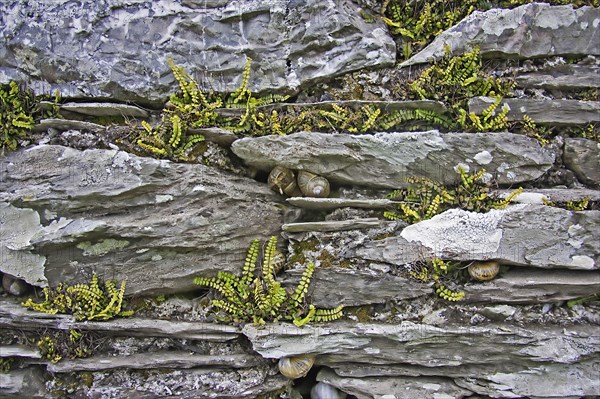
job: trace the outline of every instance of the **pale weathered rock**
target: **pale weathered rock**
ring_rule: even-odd
[[[381,303],[385,303],[390,300],[413,300],[433,293],[433,289],[427,284],[385,273],[379,273],[338,268],[316,268],[311,281],[310,300],[315,306],[323,308],[334,308],[340,305],[348,306],[360,306]],[[287,285],[294,288],[298,285],[303,269],[292,269],[285,272],[285,274],[292,277],[283,281]]]
[[[600,230],[600,211],[587,211],[575,212],[548,206],[518,204],[510,206],[502,210],[492,210],[486,213],[478,213],[457,209],[452,209],[430,219],[408,226],[394,236],[369,242],[356,250],[355,256],[365,259],[401,265],[430,257],[460,260],[476,260],[497,259],[502,263],[533,266],[541,268],[565,268],[583,270],[599,269],[600,265],[600,244],[597,240]]]
[[[527,88],[562,89],[576,89],[595,88],[600,87],[600,67],[592,65],[584,65],[563,64],[548,68],[542,70],[531,72],[523,72],[516,75],[514,79],[518,87]]]
[[[33,348],[21,345],[11,345],[9,346],[0,346],[0,357],[4,358],[9,357],[23,357],[27,358],[40,359],[41,355],[38,349],[33,349]]]
[[[565,125],[585,125],[596,122],[600,122],[600,102],[594,101],[586,101],[562,99],[537,99],[515,98],[504,98],[498,106],[496,112],[499,112],[505,104],[509,106],[510,110],[507,114],[508,121],[517,121],[522,120],[525,115],[529,117],[536,123],[542,124]],[[487,108],[497,100],[495,98],[487,97],[475,97],[468,100],[469,111],[479,115]]]
[[[499,277],[483,284],[479,283],[466,284],[463,288],[466,302],[511,303],[533,303],[540,302],[545,303],[580,298],[596,294],[600,281],[600,273],[593,271],[537,270],[525,270],[515,267]]]
[[[71,103],[65,103],[60,105],[60,110],[63,111],[73,112],[85,115],[94,116],[133,117],[148,117],[148,112],[142,108],[132,105],[115,103],[97,102],[75,103],[69,102]]]
[[[341,377],[331,370],[327,369],[323,369],[318,373],[317,380],[326,382],[341,389],[350,394],[355,396],[359,399],[427,399],[431,398],[440,399],[457,399],[472,395],[472,391],[459,387],[450,378],[436,377],[367,377],[357,378]]]
[[[244,0],[233,2],[184,2],[136,0],[124,3],[117,0],[96,1],[86,0],[75,5],[65,1],[44,0],[31,4],[15,1],[0,4],[0,13],[3,17],[0,32],[5,39],[0,48],[0,81],[14,80],[27,82],[39,93],[49,93],[59,89],[63,97],[109,97],[116,100],[163,101],[177,86],[166,61],[170,56],[176,64],[182,64],[205,88],[220,91],[234,91],[239,85],[247,56],[254,60],[249,88],[253,91],[293,90],[309,82],[366,67],[392,65],[395,60],[395,45],[383,22],[377,19],[368,24],[361,16],[357,5],[347,0],[338,3],[313,0],[294,2],[287,0],[263,1]]]
[[[476,11],[451,28],[440,34],[429,46],[400,65],[405,66],[429,62],[433,59],[439,59],[444,56],[444,45],[450,45],[453,55],[461,54],[475,46],[479,46],[483,56],[502,56],[512,58],[527,58],[557,56],[572,56],[600,55],[600,32],[597,22],[600,18],[600,9],[596,7],[587,7],[575,8],[571,5],[553,6],[546,3],[531,3],[512,9],[494,9],[484,12]]]
[[[316,231],[320,232],[331,231],[339,231],[379,227],[382,225],[382,221],[376,218],[364,218],[362,219],[358,219],[338,221],[308,222],[290,223],[282,225],[282,230],[289,233],[306,232]]]
[[[600,144],[596,141],[580,138],[566,138],[565,143],[563,157],[563,161],[566,166],[575,173],[578,179],[584,183],[596,186],[600,186]]]
[[[240,139],[233,143],[232,150],[249,165],[267,171],[278,165],[297,170],[305,170],[324,176],[334,183],[394,188],[407,186],[406,178],[410,176],[425,176],[445,184],[454,184],[458,176],[451,169],[459,164],[468,169],[483,169],[495,176],[500,184],[517,183],[536,179],[551,167],[555,158],[553,151],[547,148],[542,148],[536,140],[522,135],[507,133],[450,133],[442,134],[434,130],[426,132],[396,133],[378,133],[371,135],[357,135],[304,132],[283,136],[270,136]]]
[[[60,131],[75,130],[84,131],[90,131],[96,133],[102,133],[106,131],[106,126],[90,122],[84,121],[66,119],[51,118],[47,119],[44,119],[34,126],[33,131],[44,131],[51,128],[56,129]]]
[[[42,369],[34,367],[30,367],[25,369],[13,370],[7,373],[0,373],[0,393],[3,397],[36,399],[43,398],[51,398],[52,396],[46,389],[44,385],[44,378]]]
[[[0,166],[0,199],[2,203],[2,222],[14,225],[7,234],[16,234],[13,238],[5,239],[2,244],[9,256],[0,269],[36,285],[44,285],[43,275],[52,287],[67,278],[70,282],[88,281],[93,272],[106,279],[127,280],[127,293],[188,291],[197,287],[191,282],[198,274],[209,275],[221,270],[241,271],[247,248],[253,239],[265,239],[280,232],[283,210],[277,205],[279,198],[266,187],[249,179],[228,174],[202,165],[178,164],[167,161],[140,157],[114,150],[92,150],[80,151],[59,146],[38,146],[22,151],[11,153]],[[15,226],[22,213],[27,213],[27,223]],[[26,261],[27,269],[22,265],[21,256]]]

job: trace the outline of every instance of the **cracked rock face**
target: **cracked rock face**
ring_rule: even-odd
[[[283,136],[270,136],[240,139],[233,143],[232,150],[249,165],[268,171],[276,165],[281,165],[291,169],[306,170],[324,176],[337,183],[375,187],[396,188],[406,186],[406,178],[410,176],[425,176],[445,184],[454,184],[457,174],[448,173],[448,169],[460,165],[465,169],[484,169],[495,177],[500,184],[509,184],[533,180],[543,175],[553,164],[555,157],[554,151],[540,146],[536,140],[521,135],[508,133],[440,133],[433,129],[427,132],[363,134],[359,136],[310,132],[304,132]]]
[[[142,157],[115,150],[92,150],[80,151],[60,146],[37,146],[11,154],[2,161],[0,172],[0,212],[3,260],[0,271],[25,279],[29,284],[54,286],[63,281],[86,281],[93,272],[108,279],[127,280],[128,293],[179,292],[193,289],[192,278],[200,274],[215,274],[220,270],[235,271],[244,258],[249,243],[256,238],[265,239],[279,232],[283,216],[278,197],[266,187],[246,178],[234,176],[202,165],[182,164]]]
[[[192,1],[176,2],[165,0],[156,1],[86,0],[79,2],[44,0],[35,2],[5,1],[0,5],[0,35],[6,38],[0,46],[0,81],[14,80],[27,82],[37,93],[49,93],[58,88],[63,97],[110,97],[116,100],[161,101],[174,90],[176,83],[167,63],[168,58],[181,65],[200,82],[211,82],[208,88],[218,91],[234,91],[239,85],[247,56],[255,60],[249,87],[253,92],[269,90],[295,91],[298,87],[312,81],[367,67],[391,65],[395,62],[395,44],[381,21],[367,23],[360,15],[358,6],[349,0],[338,2],[277,0],[273,1]]]
[[[600,55],[600,32],[597,28],[600,20],[600,9],[596,7],[583,7],[574,9],[572,5],[554,6],[544,3],[531,3],[512,9],[493,9],[486,12],[474,12],[459,23],[438,36],[431,44],[401,65],[406,66],[428,62],[432,59],[438,59],[444,56],[444,45],[449,44],[454,55],[463,53],[478,45],[482,54],[501,54],[506,57],[523,58],[548,57],[558,55],[577,56]]]

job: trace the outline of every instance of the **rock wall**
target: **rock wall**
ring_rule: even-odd
[[[570,136],[569,131],[599,122],[599,8],[531,4],[513,9],[473,13],[397,68],[375,70],[396,63],[396,45],[381,18],[364,18],[363,9],[351,1],[66,1],[10,2],[0,4],[0,81],[24,81],[40,95],[58,88],[64,97],[60,110],[66,119],[47,119],[36,125],[32,139],[0,159],[0,269],[5,284],[0,299],[0,357],[12,360],[12,369],[0,375],[0,397],[57,398],[183,397],[190,398],[306,398],[319,380],[349,398],[592,398],[600,396],[600,304],[598,300],[600,248],[600,146],[595,139]],[[495,74],[515,77],[516,96],[502,100],[509,106],[508,120],[519,121],[526,115],[557,133],[548,145],[519,132],[368,132],[359,135],[300,131],[281,136],[245,137],[217,128],[204,129],[208,164],[175,162],[136,155],[119,146],[132,127],[126,124],[105,126],[95,123],[98,115],[153,121],[158,113],[126,102],[162,105],[177,84],[165,61],[170,57],[206,86],[224,92],[237,88],[246,57],[253,58],[251,91],[299,93],[310,100],[310,84],[327,82],[316,106],[328,106],[335,77],[354,70],[378,87],[441,54],[446,41],[458,55],[477,43],[489,59],[519,58],[523,64],[501,61]],[[217,323],[207,308],[209,297],[192,282],[193,277],[240,271],[252,239],[266,240],[274,234],[287,261],[277,277],[287,288],[296,286],[308,261],[317,265],[308,295],[316,307],[346,306],[343,320],[297,327],[288,323],[231,325]],[[384,219],[381,212],[398,204],[384,196],[392,189],[406,187],[408,176],[422,176],[453,185],[458,168],[486,171],[485,178],[496,182],[495,193],[506,195],[519,185],[525,189],[508,207],[479,213],[455,208],[413,225]],[[127,301],[138,310],[134,316],[102,321],[76,321],[72,316],[47,314],[24,309],[17,294],[41,294],[40,287],[87,282],[92,275],[126,282]],[[434,281],[414,279],[419,264],[434,257],[459,262],[463,269],[473,262],[495,260],[501,264],[499,275],[487,283],[466,279],[464,269],[457,272],[465,298],[457,303],[438,298]],[[333,190],[329,198],[286,198],[267,188],[266,175],[276,165],[318,174],[329,179]],[[49,332],[69,334],[74,329],[91,335],[96,348],[91,357],[51,362],[25,341]],[[315,364],[307,377],[290,380],[277,371],[276,359],[298,355],[315,355]],[[395,109],[440,109],[441,103],[396,101],[383,95],[378,101],[353,103]],[[468,110],[480,115],[494,98],[472,97]],[[589,198],[588,209],[579,210],[548,206],[548,201],[562,204]]]

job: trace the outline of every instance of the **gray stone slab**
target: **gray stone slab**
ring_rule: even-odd
[[[578,179],[582,182],[596,187],[600,186],[600,143],[596,141],[580,138],[566,138],[564,148],[563,161],[566,166],[575,173]]]
[[[448,185],[456,183],[457,175],[452,169],[459,165],[469,169],[485,169],[501,184],[512,184],[536,179],[544,174],[554,162],[555,154],[548,148],[542,148],[536,140],[522,135],[507,133],[441,133],[433,130],[426,132],[404,132],[357,135],[302,132],[284,136],[269,136],[254,138],[245,138],[235,141],[232,146],[233,152],[251,166],[267,171],[278,165],[297,170],[306,170],[323,176],[336,183],[374,187],[398,188],[407,186],[406,178],[410,176],[425,176]]]
[[[0,15],[6,16],[0,26],[0,35],[6,39],[0,45],[0,83],[10,80],[25,81],[38,93],[52,93],[58,88],[63,97],[108,97],[114,100],[123,100],[162,102],[178,87],[167,63],[169,57],[182,66],[207,90],[232,91],[239,87],[247,56],[254,60],[249,88],[254,92],[294,91],[308,83],[366,67],[391,66],[395,61],[395,44],[382,20],[376,19],[369,24],[361,17],[359,7],[353,1],[326,2],[311,0],[291,4],[288,0],[219,2],[186,1],[182,2],[137,0],[125,2],[118,0],[97,1],[85,0],[76,4],[65,0],[41,0],[34,3],[18,2],[1,2]]]

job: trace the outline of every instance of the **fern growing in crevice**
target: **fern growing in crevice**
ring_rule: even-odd
[[[47,287],[43,289],[44,298],[44,302],[36,302],[31,298],[21,304],[28,308],[50,314],[72,314],[76,320],[107,320],[119,316],[123,317],[132,315],[133,311],[126,311],[122,310],[125,290],[125,280],[120,285],[118,289],[113,281],[105,281],[103,288],[98,278],[94,273],[89,284],[77,284],[66,287],[61,283],[55,290]]]
[[[424,177],[410,177],[406,179],[410,187],[392,191],[387,197],[400,202],[396,206],[397,210],[389,210],[384,212],[384,217],[393,220],[403,220],[411,224],[428,219],[450,208],[458,208],[478,212],[484,212],[494,209],[500,209],[506,207],[512,200],[516,196],[522,192],[521,188],[514,190],[505,199],[490,193],[490,186],[482,181],[485,175],[484,168],[469,175],[460,165],[457,169],[459,181],[455,187],[447,187],[431,179]]]
[[[262,255],[262,263],[259,271],[257,267],[261,243],[255,239],[251,244],[247,254],[241,276],[237,276],[227,272],[219,272],[216,277],[198,277],[194,279],[194,283],[202,287],[210,288],[218,293],[216,298],[211,301],[211,305],[218,311],[221,320],[228,322],[252,322],[258,324],[263,324],[269,321],[290,320],[297,326],[301,326],[312,321],[332,321],[342,316],[342,306],[332,309],[318,309],[307,303],[306,297],[314,269],[314,264],[309,263],[293,293],[287,290],[275,278],[276,263],[279,256],[276,249],[277,241],[276,237],[271,237]]]

